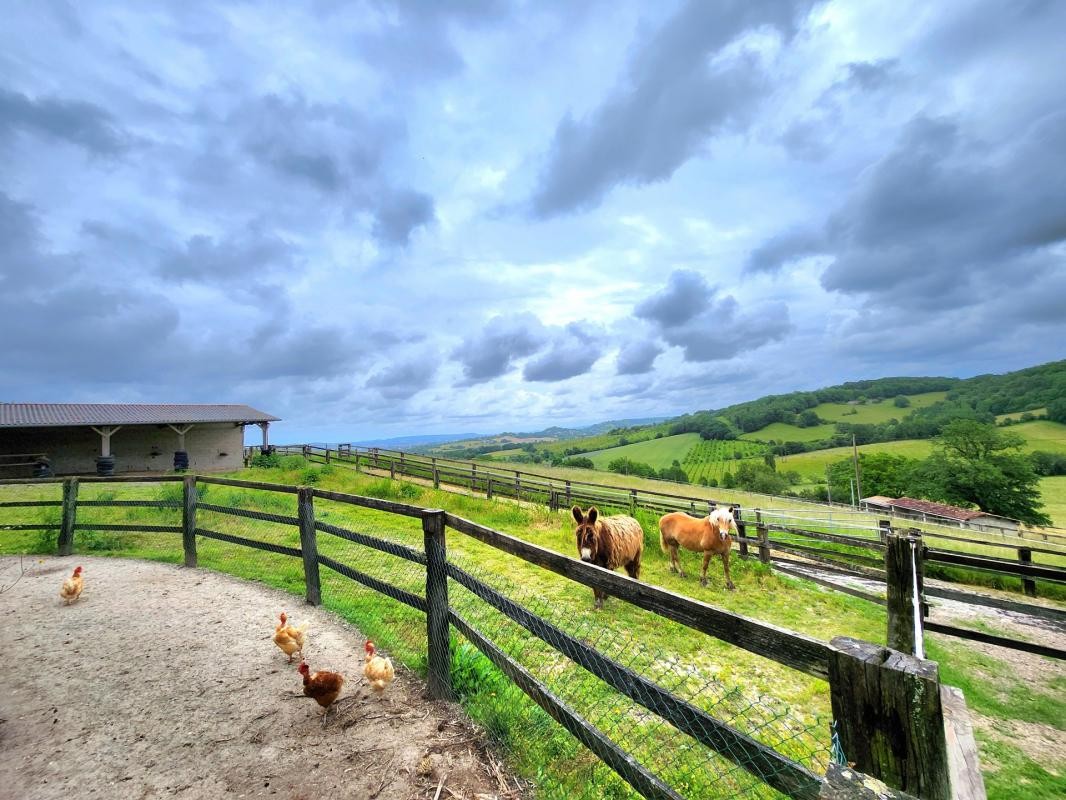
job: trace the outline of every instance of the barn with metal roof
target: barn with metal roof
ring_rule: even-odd
[[[0,403],[0,476],[13,477],[34,473],[75,474],[127,472],[160,472],[172,469],[221,470],[236,469],[243,465],[244,427],[253,424],[261,428],[263,448],[269,447],[268,425],[279,418],[243,405],[109,404]]]

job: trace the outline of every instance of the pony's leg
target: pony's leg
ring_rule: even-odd
[[[686,577],[680,564],[678,553],[678,543],[674,543],[669,545],[671,558],[671,571],[675,572],[682,578]]]
[[[726,586],[728,590],[733,591],[735,588],[730,576],[729,562],[730,556],[730,548],[727,548],[722,554],[723,567],[726,580]]]
[[[705,588],[708,585],[707,572],[710,559],[713,553],[709,550],[704,552],[701,574],[700,585]]]

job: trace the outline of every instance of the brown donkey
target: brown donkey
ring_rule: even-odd
[[[644,540],[643,529],[635,518],[623,515],[600,517],[597,507],[590,507],[586,515],[579,507],[573,506],[572,514],[577,523],[576,536],[580,560],[613,570],[624,565],[629,577],[639,579]],[[606,593],[594,587],[595,608],[601,610]]]
[[[732,539],[730,532],[737,533],[737,527],[730,508],[720,506],[705,518],[694,518],[683,512],[668,513],[659,519],[660,539],[663,552],[669,554],[671,559],[671,570],[684,577],[678,557],[678,546],[704,554],[700,582],[705,588],[708,584],[707,571],[711,555],[721,555],[727,588],[732,591],[736,588],[730,578],[729,561]]]

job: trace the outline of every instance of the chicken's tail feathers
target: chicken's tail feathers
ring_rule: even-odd
[[[374,680],[370,682],[371,688],[380,693],[384,691],[388,684],[388,682],[384,680]]]

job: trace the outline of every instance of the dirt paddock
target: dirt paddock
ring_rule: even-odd
[[[0,660],[3,685],[0,704],[0,798],[217,798],[221,797],[338,798],[519,798],[514,778],[503,773],[459,707],[425,699],[422,681],[402,668],[383,699],[371,693],[362,676],[363,635],[343,620],[280,591],[212,572],[141,561],[86,557],[27,559],[20,579],[18,558],[0,558],[0,607],[4,632]],[[294,621],[310,621],[306,655],[311,668],[340,671],[349,680],[324,729],[317,704],[302,696],[300,677],[271,639],[277,614],[284,609]],[[85,590],[80,600],[66,607],[57,595],[61,582],[77,564],[85,566]]]

